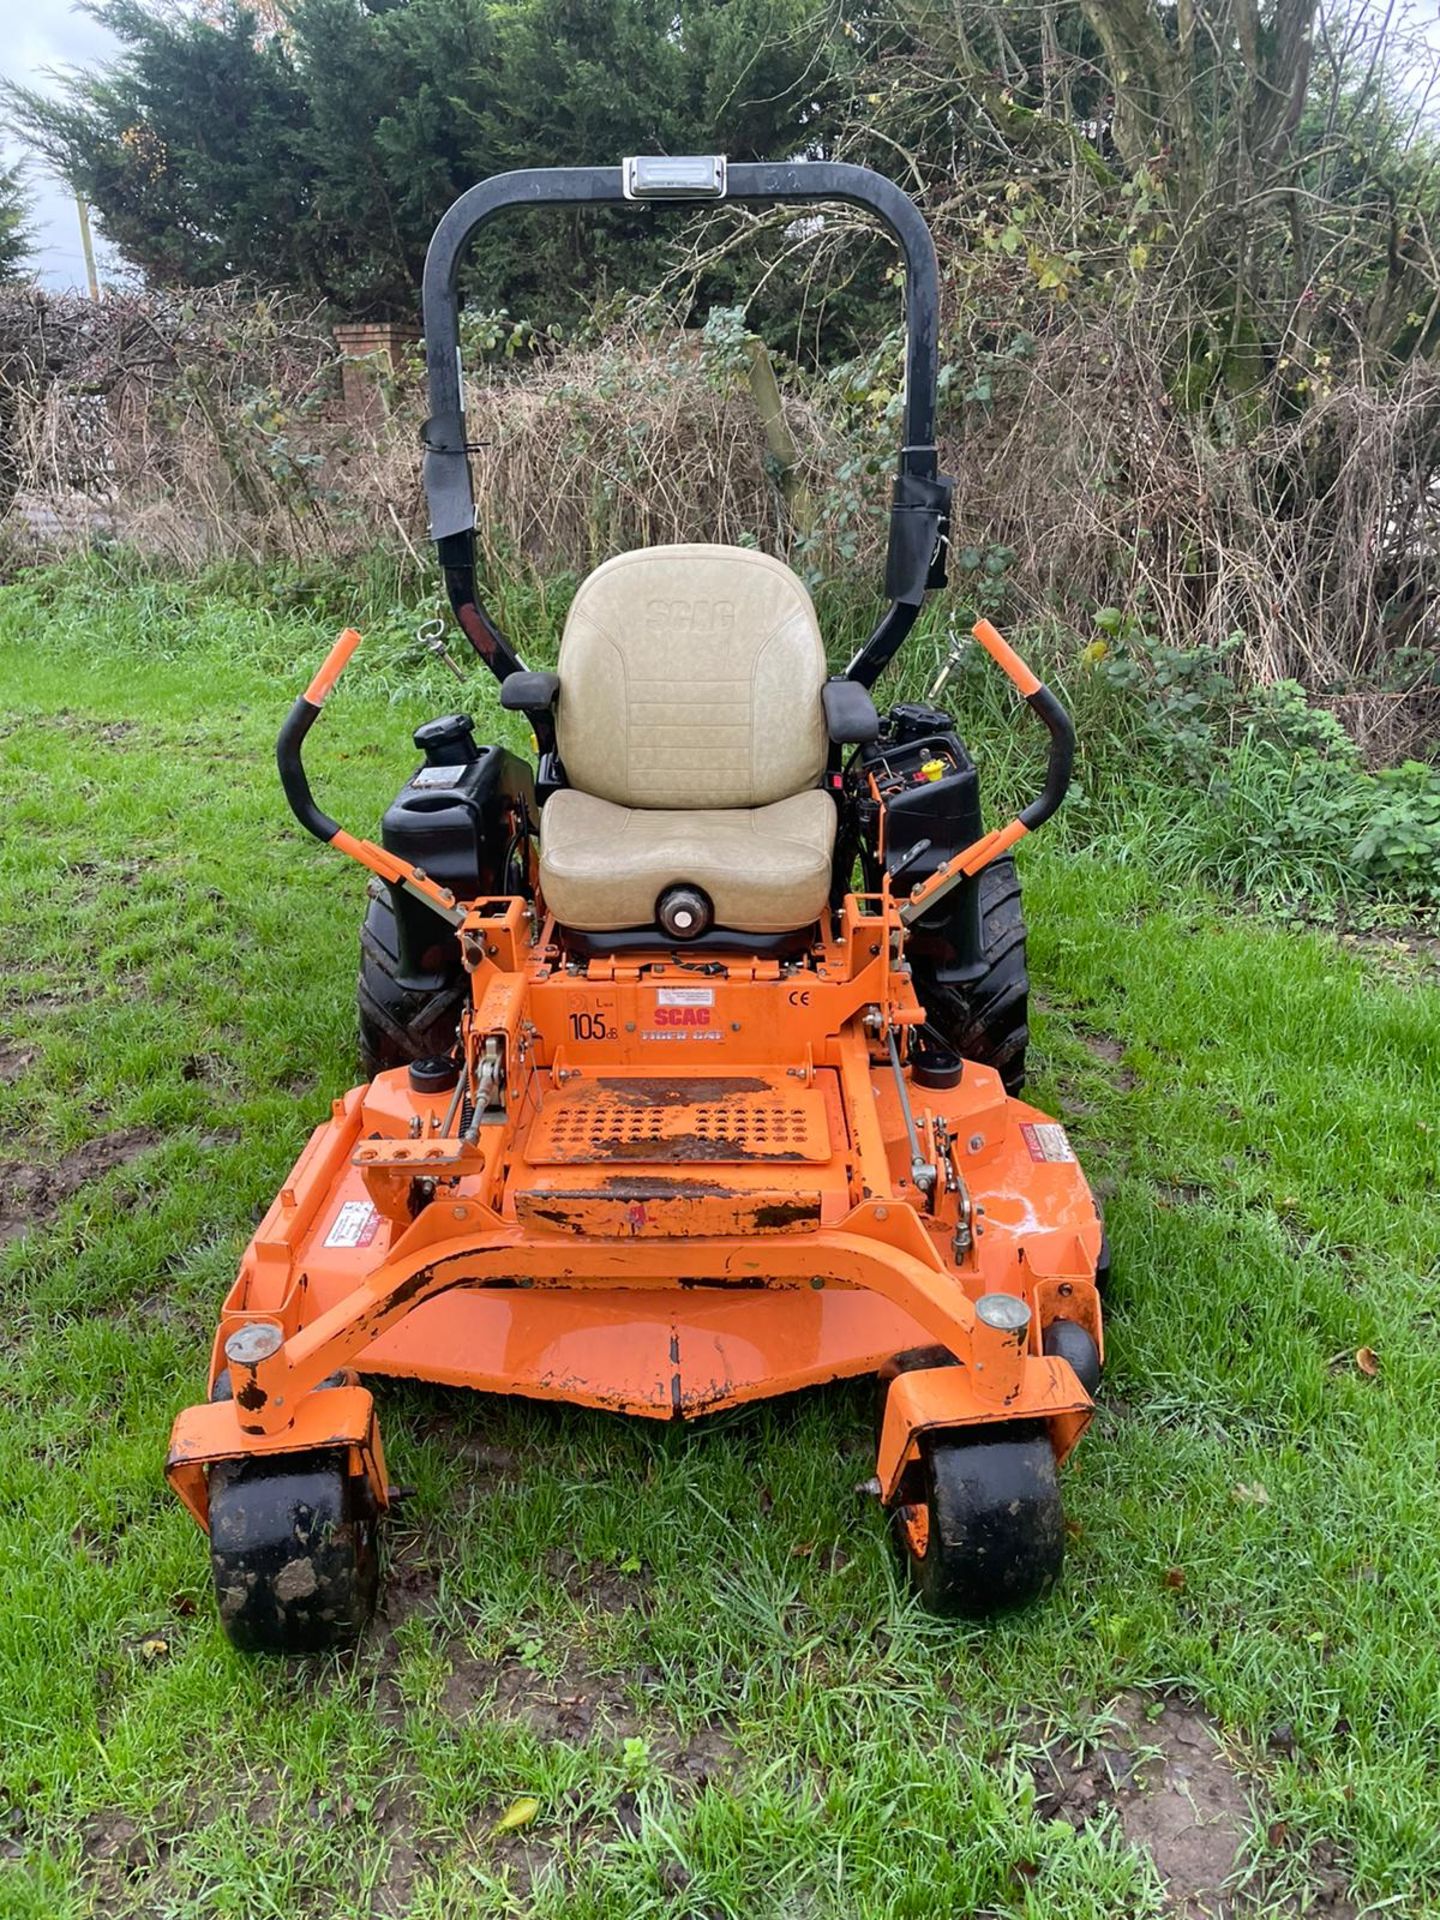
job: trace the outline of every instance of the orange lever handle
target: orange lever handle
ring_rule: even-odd
[[[974,637],[1012,682],[1020,693],[1027,699],[1039,690],[1042,684],[1039,679],[995,628],[986,619],[979,619],[971,629]]]
[[[316,707],[321,706],[334,687],[341,673],[361,643],[362,635],[354,628],[347,628],[340,635],[306,690],[305,699]]]

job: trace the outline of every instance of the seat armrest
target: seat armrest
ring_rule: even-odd
[[[560,688],[560,677],[554,672],[525,670],[512,673],[501,683],[500,701],[503,709],[523,713],[532,717],[550,713]]]
[[[880,717],[869,691],[857,682],[842,678],[831,678],[822,687],[822,703],[829,740],[835,744],[867,744],[879,737]]]

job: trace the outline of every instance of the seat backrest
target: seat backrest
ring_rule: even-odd
[[[826,765],[827,739],[820,698],[827,667],[814,607],[802,583],[782,562],[751,549],[689,543],[641,550],[611,558],[582,583],[568,616],[558,659],[557,745],[571,786],[612,802],[638,808],[730,808],[766,805],[814,785]]]

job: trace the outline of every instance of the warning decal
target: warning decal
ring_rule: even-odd
[[[1033,1160],[1045,1162],[1073,1162],[1076,1157],[1070,1145],[1065,1128],[1056,1122],[1032,1123],[1022,1123],[1021,1130]]]
[[[379,1227],[379,1212],[370,1201],[352,1200],[342,1204],[323,1244],[326,1248],[345,1247],[367,1247],[374,1239]]]

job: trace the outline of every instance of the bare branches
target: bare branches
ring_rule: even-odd
[[[637,546],[698,538],[759,543],[770,551],[787,551],[794,532],[794,502],[829,484],[835,468],[853,451],[822,407],[792,392],[774,396],[782,408],[787,471],[779,476],[766,441],[780,422],[766,419],[750,391],[748,353],[740,340],[732,371],[706,361],[694,336],[621,328],[599,346],[573,351],[530,369],[522,381],[473,382],[467,392],[467,422],[486,450],[475,461],[476,496],[486,503],[480,526],[481,542],[498,566],[522,558],[541,571],[587,568],[613,552]],[[807,543],[806,564],[833,565],[836,552],[824,543]],[[878,513],[866,543],[878,554],[882,528]]]
[[[0,465],[0,512],[11,540],[44,546],[104,532],[187,562],[229,552],[300,552],[332,516],[327,480],[355,437],[338,417],[337,355],[321,317],[283,296],[223,287],[185,295],[117,293],[101,304],[28,286],[0,292],[0,418],[6,455]]]
[[[9,542],[31,552],[57,550],[104,535],[186,566],[224,555],[302,560],[400,546],[423,572],[418,430],[424,404],[418,365],[390,384],[387,409],[362,422],[342,417],[337,348],[318,318],[275,296],[255,297],[232,287],[180,299],[140,295],[104,305],[30,290],[0,302],[0,421],[10,462],[0,468],[0,508]],[[809,496],[854,449],[825,409],[779,384],[746,339],[735,357],[703,355],[695,334],[620,320],[600,343],[499,370],[482,369],[467,391],[482,545],[496,566],[532,565],[545,573],[588,565],[625,548],[692,538],[753,542],[781,551],[800,543],[807,567],[834,565],[835,544],[809,532]],[[874,558],[883,528],[879,516],[851,542],[850,559]]]
[[[1440,370],[1413,362],[1386,391],[1347,382],[1318,391],[1311,405],[1245,438],[1223,436],[1211,416],[1179,407],[1158,377],[1157,315],[1115,308],[1104,322],[1093,315],[1083,331],[1038,341],[1032,361],[1004,377],[987,408],[973,408],[944,451],[957,476],[956,522],[1012,549],[1017,615],[1063,616],[1085,634],[1097,605],[1120,605],[1173,644],[1218,644],[1238,633],[1244,670],[1259,681],[1294,678],[1335,705],[1365,744],[1382,755],[1425,746],[1440,726],[1440,693],[1428,672],[1440,640]]]

